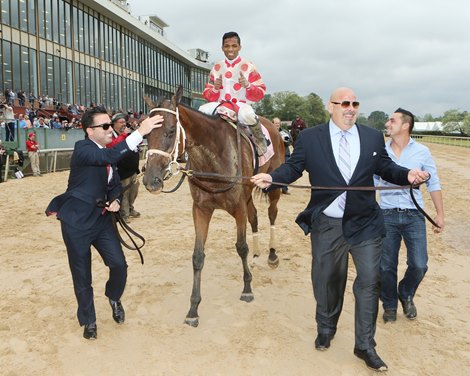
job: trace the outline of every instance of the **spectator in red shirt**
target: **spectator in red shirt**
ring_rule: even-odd
[[[34,132],[30,132],[26,141],[26,146],[31,165],[32,170],[33,172],[33,176],[42,176],[40,171],[39,158],[39,145],[37,141],[35,139],[36,135]]]

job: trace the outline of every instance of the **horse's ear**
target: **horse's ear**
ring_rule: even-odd
[[[183,89],[182,85],[179,85],[178,89],[176,91],[175,95],[174,95],[172,100],[175,107],[179,104],[183,96]]]
[[[144,102],[146,103],[150,110],[151,109],[156,107],[154,102],[153,101],[149,96],[145,95],[142,97],[144,98]]]

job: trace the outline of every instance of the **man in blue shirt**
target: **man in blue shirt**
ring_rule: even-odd
[[[416,319],[417,311],[413,299],[417,289],[422,280],[428,268],[427,264],[428,260],[426,236],[425,218],[416,208],[407,190],[380,191],[380,204],[385,222],[386,234],[383,245],[383,253],[381,261],[381,291],[380,298],[383,304],[384,312],[383,316],[384,322],[392,322],[396,320],[398,300],[401,304],[405,315],[410,320]],[[409,169],[419,169],[430,173],[430,178],[426,184],[436,211],[435,223],[440,227],[433,227],[434,233],[440,233],[444,228],[444,213],[441,189],[434,161],[428,148],[410,137],[414,123],[414,117],[412,113],[399,107],[391,116],[385,125],[387,135],[391,138],[386,144],[386,149],[391,159],[396,163]],[[397,271],[400,245],[403,238],[407,251],[407,269],[403,278],[397,285]],[[423,199],[421,191],[416,188],[414,195],[419,205],[423,208]],[[393,185],[381,179],[379,185],[384,186]]]

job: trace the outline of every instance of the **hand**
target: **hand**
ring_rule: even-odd
[[[438,214],[434,219],[434,221],[439,227],[432,226],[432,229],[434,233],[441,233],[444,229],[445,224],[444,223],[444,216]]]
[[[428,172],[417,169],[413,169],[409,171],[408,176],[408,180],[410,184],[414,184],[417,185],[422,183],[426,181],[429,177],[430,176]]]
[[[143,136],[144,136],[150,133],[153,129],[161,127],[163,122],[164,117],[160,115],[156,115],[152,117],[149,117],[143,121],[142,122],[139,127],[138,132]]]
[[[107,210],[111,212],[118,212],[120,208],[120,204],[118,200],[114,200],[106,207],[106,211]]]
[[[240,72],[240,76],[238,80],[238,81],[245,89],[249,87],[250,85],[250,84],[246,78],[244,76],[242,72]]]
[[[250,181],[262,189],[267,188],[271,185],[272,181],[272,179],[271,175],[264,173],[260,173],[251,177]]]
[[[215,90],[219,91],[222,86],[222,76],[219,76],[214,82],[214,90]]]

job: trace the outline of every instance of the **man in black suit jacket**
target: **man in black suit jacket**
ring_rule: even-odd
[[[342,307],[347,278],[348,254],[351,253],[357,273],[353,288],[356,303],[355,310],[355,341],[354,354],[365,361],[367,366],[377,371],[384,371],[388,368],[375,351],[375,334],[379,295],[379,270],[382,247],[382,239],[385,234],[383,219],[373,191],[312,190],[307,208],[297,217],[296,221],[306,234],[311,233],[312,255],[312,281],[315,298],[317,302],[316,317],[318,335],[314,346],[319,350],[327,350],[335,334]],[[304,130],[300,134],[290,159],[271,174],[256,174],[251,181],[261,188],[270,190],[280,188],[271,182],[291,183],[301,177],[304,170],[308,173],[311,186],[374,186],[373,175],[377,174],[386,180],[399,185],[405,185],[411,182],[420,183],[426,179],[427,173],[417,170],[409,170],[397,165],[389,158],[385,148],[383,134],[371,128],[356,124],[359,104],[353,91],[348,88],[339,88],[332,93],[328,105],[331,118],[329,123]],[[348,166],[350,174],[347,180],[340,170],[340,140],[343,134],[348,142]]]
[[[139,130],[111,149],[104,148],[112,139],[112,130],[109,116],[103,108],[93,108],[84,113],[81,119],[86,138],[76,143],[71,159],[70,172],[67,191],[53,199],[46,210],[46,215],[56,215],[61,223],[62,234],[66,247],[76,297],[78,304],[77,316],[80,325],[84,327],[84,338],[89,339],[97,339],[96,317],[93,296],[91,268],[91,244],[95,247],[109,269],[109,278],[106,284],[105,295],[109,298],[114,320],[119,324],[124,323],[125,315],[120,299],[126,286],[127,272],[127,265],[124,254],[112,223],[110,212],[117,212],[120,206],[121,185],[115,164],[142,141],[142,137],[161,124],[163,118],[159,116],[146,119],[140,126]],[[98,207],[97,202],[107,203],[107,208]]]

